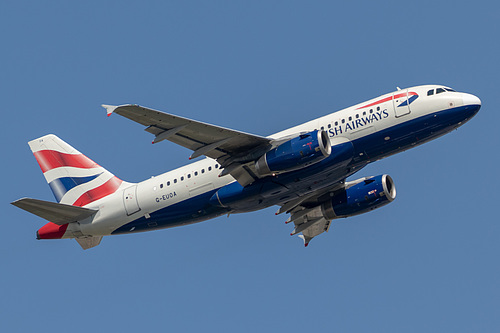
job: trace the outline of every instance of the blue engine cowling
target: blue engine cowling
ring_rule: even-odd
[[[396,196],[396,189],[392,178],[388,175],[379,175],[364,180],[344,190],[337,194],[328,202],[324,208],[327,211],[333,210],[335,218],[342,218],[362,214],[383,206],[393,201]]]
[[[297,170],[318,162],[330,156],[331,152],[331,144],[327,133],[323,130],[316,130],[311,132],[304,134],[283,143],[277,147],[271,150],[258,159],[255,166],[257,173],[262,176],[287,172]]]

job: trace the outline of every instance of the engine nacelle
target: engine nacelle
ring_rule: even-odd
[[[336,218],[353,216],[368,212],[392,202],[396,196],[396,189],[392,178],[388,175],[379,175],[364,180],[354,185],[335,195],[331,200],[324,204],[323,210],[333,212]]]
[[[258,159],[255,166],[259,176],[263,176],[287,172],[297,170],[308,166],[318,162],[330,156],[331,152],[331,144],[327,133],[323,130],[317,130],[304,134],[283,143],[277,147],[271,150]]]

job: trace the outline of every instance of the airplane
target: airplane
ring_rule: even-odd
[[[459,127],[476,115],[482,105],[480,99],[472,94],[462,93],[441,85],[423,85],[395,91],[266,137],[242,132],[197,121],[132,104],[116,106],[103,105],[108,115],[117,114],[145,126],[145,130],[154,135],[153,144],[167,140],[193,151],[189,159],[205,156],[203,159],[138,183],[124,182],[53,134],[30,141],[29,145],[58,203],[28,198],[18,199],[11,204],[49,221],[37,231],[37,239],[59,239],[74,238],[84,250],[99,245],[103,236],[141,232],[192,224],[220,216],[254,211],[277,205],[277,214],[289,213],[286,223],[294,223],[292,234],[301,237],[305,246],[315,237],[329,229],[333,220],[366,213],[386,205],[396,198],[396,188],[393,179],[387,174],[365,177],[350,181],[345,180],[368,164],[435,139]]]

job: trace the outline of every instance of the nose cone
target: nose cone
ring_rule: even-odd
[[[463,104],[466,106],[479,106],[478,111],[481,105],[481,100],[476,96],[471,94],[463,93],[463,97],[462,95],[463,100]]]
[[[463,100],[463,104],[465,108],[463,111],[463,115],[467,116],[466,117],[465,119],[466,121],[475,116],[478,112],[481,107],[481,100],[477,97],[471,94],[463,93],[462,96]]]

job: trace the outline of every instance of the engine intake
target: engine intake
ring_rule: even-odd
[[[330,156],[332,150],[328,134],[323,130],[317,130],[304,134],[283,143],[265,154],[258,159],[255,166],[260,177],[268,175],[288,172],[300,169],[321,161]]]

